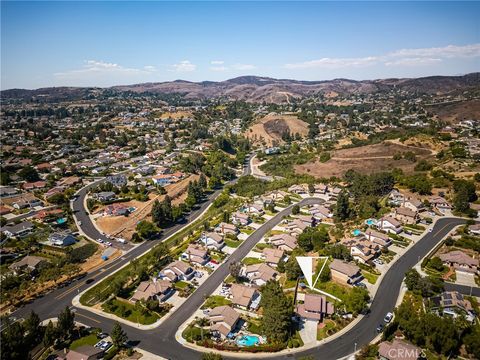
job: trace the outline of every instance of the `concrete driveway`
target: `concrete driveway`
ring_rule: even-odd
[[[317,327],[318,321],[311,320],[305,319],[301,325],[301,329],[299,333],[305,345],[316,343],[317,339]]]

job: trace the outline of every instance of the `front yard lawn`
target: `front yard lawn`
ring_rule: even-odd
[[[175,283],[175,288],[178,289],[183,289],[187,288],[190,284],[184,281],[179,281]]]
[[[248,266],[249,265],[258,264],[263,263],[263,260],[256,258],[251,257],[247,257],[242,260],[242,263]]]
[[[70,349],[73,350],[81,346],[85,345],[89,345],[93,346],[94,345],[99,341],[96,333],[92,333],[87,336],[85,336],[74,341],[70,344]]]
[[[214,308],[218,306],[229,305],[231,304],[231,301],[222,296],[218,295],[213,295],[209,297],[208,297],[204,304],[202,305],[201,309]]]
[[[127,301],[123,301],[118,299],[112,299],[102,304],[102,309],[107,312],[115,315],[132,322],[137,323],[144,325],[148,325],[153,323],[159,319],[159,316],[155,313],[148,310],[148,309],[137,306]]]
[[[225,239],[225,244],[229,247],[233,248],[237,248],[242,242],[243,241],[237,240]]]
[[[322,340],[327,337],[333,334],[336,324],[333,320],[327,319],[324,321],[324,325],[325,324],[323,328],[318,327],[317,330],[317,340]]]
[[[379,276],[380,275],[374,274],[373,273],[363,270],[361,272],[362,274],[369,283],[374,284],[375,284]]]

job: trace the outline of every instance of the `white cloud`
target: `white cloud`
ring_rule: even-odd
[[[480,44],[472,44],[463,46],[450,45],[443,47],[426,48],[408,49],[402,49],[388,54],[389,57],[418,57],[453,58],[476,57],[480,57]]]
[[[209,63],[212,65],[223,65],[224,63],[224,61],[220,60],[214,60]]]
[[[149,72],[153,72],[157,71],[156,67],[151,65],[146,65],[145,67],[144,65],[144,70]]]
[[[228,70],[228,67],[224,66],[214,66],[210,67],[211,72],[212,71],[219,72],[223,72]]]
[[[331,69],[336,68],[346,68],[371,66],[378,64],[383,64],[387,66],[414,66],[429,65],[441,62],[445,59],[462,58],[467,58],[480,57],[480,44],[472,44],[463,46],[450,45],[443,47],[422,48],[412,49],[402,49],[378,56],[373,56],[358,58],[326,58],[296,63],[285,64],[283,68],[292,69],[300,69],[323,68]]]
[[[257,67],[251,64],[235,64],[231,67],[236,70],[241,70],[243,71],[248,70],[252,70],[256,68]]]
[[[364,58],[326,58],[298,63],[289,64],[285,64],[284,68],[293,69],[298,69],[321,68],[332,68],[355,67],[359,67],[372,65],[378,62],[378,57],[366,57]]]
[[[178,64],[174,64],[172,65],[173,71],[180,72],[190,72],[195,71],[197,66],[189,61],[190,60],[182,60],[184,61],[180,61]]]
[[[421,58],[416,57],[418,58],[404,58],[396,60],[384,62],[386,66],[412,66],[425,65],[429,65],[441,62],[442,60],[439,58]]]
[[[62,72],[58,72],[54,74],[55,77],[64,78],[74,78],[80,75],[86,75],[93,74],[97,75],[110,74],[124,75],[133,74],[138,74],[145,73],[152,70],[147,70],[146,67],[144,69],[130,68],[122,66],[116,63],[111,63],[102,61],[92,60],[88,60],[84,62],[83,68],[77,69]]]

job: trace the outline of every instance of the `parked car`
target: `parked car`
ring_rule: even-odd
[[[105,333],[101,332],[103,333],[98,333],[97,336],[97,338],[102,339],[103,339],[109,336],[107,333]]]
[[[384,322],[386,323],[390,323],[393,318],[393,314],[390,312],[388,312],[384,318]]]
[[[383,325],[381,324],[379,324],[376,329],[377,333],[381,333],[383,330]]]

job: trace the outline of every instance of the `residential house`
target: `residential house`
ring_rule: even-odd
[[[114,186],[120,188],[125,185],[127,185],[127,177],[124,175],[118,174],[120,175],[111,175],[106,177],[106,181],[111,183]]]
[[[199,240],[202,243],[209,249],[213,249],[220,250],[225,244],[223,238],[219,233],[213,232],[203,232]],[[229,225],[231,224],[226,224]]]
[[[149,281],[142,281],[139,285],[130,299],[134,303],[140,300],[147,300],[154,299],[160,302],[164,301],[172,294],[174,290],[170,281],[166,280],[158,280],[154,278],[153,280]]]
[[[303,233],[303,231],[307,228],[311,226],[309,225],[308,225],[303,222],[299,219],[295,219],[288,223],[287,223],[285,227],[287,231],[291,234],[299,235],[299,234]]]
[[[441,310],[444,315],[451,316],[455,318],[460,315],[465,315],[469,321],[474,321],[473,308],[469,300],[465,299],[463,295],[456,291],[446,291],[436,296],[430,298],[432,310]]]
[[[418,221],[418,216],[417,212],[405,207],[399,207],[394,210],[394,215],[395,219],[405,224],[416,224]]]
[[[365,235],[368,240],[373,242],[379,245],[383,248],[386,248],[392,244],[392,239],[386,234],[376,231],[372,229],[368,229],[365,231]]]
[[[445,265],[453,267],[457,271],[475,274],[478,272],[479,260],[471,257],[462,251],[460,250],[456,250],[439,255],[439,257]]]
[[[233,214],[232,215],[232,223],[236,225],[245,226],[250,222],[250,219],[248,215],[237,211]]]
[[[472,226],[471,224],[468,228],[469,233],[473,234],[474,235],[480,235],[480,224],[473,224]]]
[[[65,359],[68,360],[91,360],[102,359],[104,356],[104,352],[102,349],[89,345],[82,345],[75,349],[68,352]]]
[[[47,200],[55,195],[62,193],[65,189],[65,187],[63,186],[55,186],[44,193],[44,198],[47,199]]]
[[[58,185],[63,186],[71,187],[82,183],[82,178],[75,176],[72,176],[61,179],[58,183]]]
[[[314,187],[314,194],[317,195],[323,195],[327,193],[328,189],[327,185],[323,184],[315,184]]]
[[[403,203],[403,207],[404,207],[418,213],[419,212],[424,210],[425,208],[425,206],[423,202],[418,199],[414,198],[409,198],[408,200]]]
[[[378,228],[387,232],[398,234],[403,231],[402,230],[402,225],[399,221],[389,216],[385,216],[387,217],[382,217],[378,222],[377,224]]]
[[[265,248],[262,253],[262,257],[265,261],[266,264],[273,267],[276,267],[284,255],[284,250],[277,248],[278,249],[270,248]]]
[[[358,261],[362,263],[367,263],[371,261],[380,254],[381,250],[381,246],[377,244],[364,238],[353,238],[351,239],[347,239],[341,242],[350,249],[350,252],[354,260]]]
[[[296,314],[301,318],[307,320],[312,320],[321,322],[325,316],[332,315],[334,312],[334,305],[327,301],[325,295],[309,294],[305,294],[303,303],[297,303],[295,310]]]
[[[289,187],[288,190],[289,192],[300,195],[308,194],[308,187],[306,184],[302,184],[300,185],[296,184]]]
[[[37,181],[35,182],[28,182],[24,183],[22,187],[23,187],[24,190],[31,190],[42,189],[46,187],[47,183],[44,181]]]
[[[14,196],[19,192],[19,190],[15,188],[6,186],[1,186],[0,189],[0,197],[2,198],[6,198]]]
[[[39,270],[42,266],[46,265],[48,262],[45,258],[34,256],[27,255],[25,257],[9,266],[9,269],[13,270],[17,274],[21,272],[31,272]]]
[[[396,189],[393,189],[390,193],[388,197],[390,203],[397,206],[405,202],[405,195],[400,192]]]
[[[378,350],[380,360],[415,360],[419,359],[424,358],[424,354],[422,349],[411,344],[403,340],[394,338],[392,342],[386,341],[380,342]]]
[[[290,252],[292,251],[298,246],[296,238],[289,234],[285,233],[280,233],[282,234],[276,234],[271,236],[268,240],[268,242],[272,244],[278,248],[285,251]]]
[[[433,196],[428,199],[429,203],[431,204],[432,208],[438,211],[443,214],[452,209],[452,206],[443,197],[437,196]]]
[[[76,239],[74,235],[68,232],[56,232],[49,235],[48,239],[51,244],[51,245],[58,246],[67,246],[72,245],[76,243]]]
[[[299,220],[306,225],[308,226],[306,227],[314,227],[316,224],[316,219],[311,215],[298,215],[297,218]]]
[[[222,222],[216,226],[214,230],[216,232],[223,235],[231,234],[232,235],[237,235],[239,231],[235,225],[223,222]]]
[[[310,214],[314,217],[314,219],[320,222],[329,219],[333,218],[333,213],[327,208],[323,206],[319,205],[314,205],[308,210]]]
[[[251,309],[254,310],[258,309],[261,297],[260,293],[257,288],[244,285],[240,284],[232,284],[230,290],[232,305],[233,305],[242,309],[247,310]]]
[[[112,203],[114,204],[107,205],[104,210],[103,212],[105,216],[127,216],[131,213],[129,207],[119,203]]]
[[[28,221],[24,221],[22,222],[17,224],[11,225],[7,225],[1,228],[0,227],[0,231],[4,233],[7,237],[11,238],[12,237],[21,237],[25,236],[29,234],[33,231],[34,227],[34,224]]]
[[[228,337],[230,333],[234,332],[237,326],[240,319],[240,314],[231,307],[226,305],[213,308],[208,314],[208,318],[211,326],[210,329],[213,334],[224,338]]]
[[[264,210],[261,204],[248,204],[244,207],[244,211],[249,214],[254,215],[260,215],[260,216],[264,214]]]
[[[254,284],[258,286],[265,285],[268,280],[275,279],[278,272],[263,262],[259,264],[255,264],[247,266],[244,271],[244,275]]]
[[[190,244],[183,254],[182,253],[182,258],[194,264],[203,265],[205,265],[210,259],[208,252],[209,251],[201,246],[193,244]]]
[[[337,198],[340,193],[341,193],[342,189],[338,187],[335,187],[330,190],[330,196],[333,198]]]
[[[110,201],[115,199],[116,195],[114,192],[108,191],[106,192],[100,192],[95,194],[95,196],[99,201],[104,202]]]
[[[183,280],[190,280],[195,276],[195,272],[191,266],[181,260],[177,260],[166,267],[161,271],[160,275],[166,277],[172,281]]]
[[[334,259],[329,266],[331,272],[331,276],[332,280],[337,282],[341,284],[349,285],[353,285],[363,280],[363,276],[359,267],[353,264],[348,263],[342,260]]]

